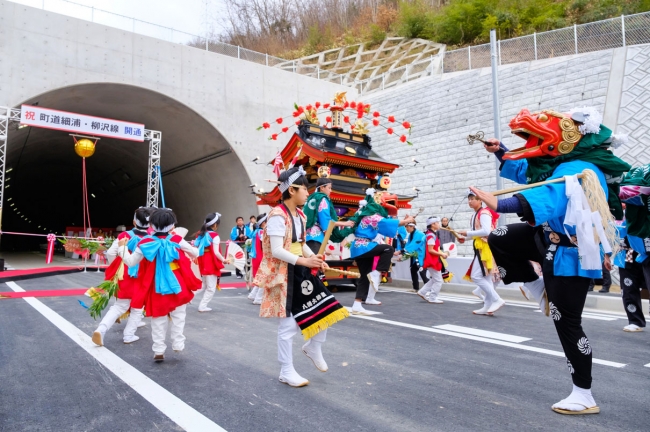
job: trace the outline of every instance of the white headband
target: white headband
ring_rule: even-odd
[[[169,225],[160,229],[154,225],[152,226],[155,231],[158,232],[165,232],[165,233],[170,231],[174,228],[174,224],[170,224],[172,225]]]
[[[427,226],[429,226],[437,222],[440,222],[440,218],[438,217],[429,217],[426,222]]]
[[[214,213],[216,214],[215,218],[205,224],[209,227],[213,225],[220,219],[221,215],[220,213],[216,212]]]
[[[299,177],[306,175],[306,173],[302,166],[298,166],[298,171],[291,175],[287,180],[283,182],[278,186],[279,190],[283,193],[287,190],[288,190]]]
[[[145,228],[149,227],[150,224],[148,223],[142,225],[138,224],[140,223],[140,221],[137,217],[137,213],[134,213],[134,217],[133,218],[136,223],[136,226],[143,228]],[[146,219],[147,223],[149,221],[149,217],[147,215]]]
[[[407,226],[417,227],[416,226],[416,224],[414,223],[408,223]]]
[[[258,226],[258,227],[267,219],[268,215],[267,213],[266,215],[263,216],[265,217],[259,218],[261,219],[257,222]]]

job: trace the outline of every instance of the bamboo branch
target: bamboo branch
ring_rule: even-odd
[[[492,192],[492,195],[497,196],[503,195],[511,193],[529,189],[540,186],[555,183],[560,183],[565,181],[564,177],[555,179],[526,185],[522,185],[510,188]],[[584,174],[578,174],[577,177],[581,179],[584,178]]]

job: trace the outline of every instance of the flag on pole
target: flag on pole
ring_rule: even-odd
[[[275,173],[276,177],[279,177],[281,172],[282,167],[284,166],[283,159],[282,159],[280,151],[278,151],[275,158],[273,166],[273,172]]]

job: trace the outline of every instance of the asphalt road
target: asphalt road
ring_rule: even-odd
[[[87,336],[73,334],[77,329],[89,336],[97,325],[76,300],[89,301],[83,297],[41,298],[31,304],[22,299],[0,300],[0,431],[180,431],[179,416],[189,423],[196,415],[229,431],[459,431],[482,430],[517,431],[527,430],[580,431],[648,431],[648,427],[650,367],[650,332],[628,334],[621,330],[628,321],[622,316],[598,313],[586,314],[583,321],[595,357],[593,393],[602,413],[589,416],[562,416],[551,411],[550,406],[570,393],[571,379],[551,320],[529,306],[508,304],[495,317],[473,316],[470,311],[480,306],[467,297],[450,297],[441,305],[427,304],[413,294],[402,292],[380,292],[377,296],[385,305],[367,308],[382,313],[366,318],[351,317],[331,328],[323,351],[330,370],[321,374],[300,351],[301,340],[294,341],[294,363],[298,372],[311,381],[309,386],[297,389],[278,383],[276,320],[258,318],[258,308],[246,299],[245,289],[219,291],[211,303],[213,313],[197,313],[198,300],[188,307],[185,351],[178,354],[168,349],[164,363],[152,362],[150,325],[138,330],[141,341],[128,345],[122,343],[123,324],[116,324],[106,335],[104,348],[83,348]],[[101,275],[80,273],[17,282],[26,291],[86,287],[97,283]],[[351,306],[353,292],[336,293],[342,304]],[[164,404],[175,396],[190,414],[185,415],[179,404]],[[68,334],[52,323],[60,316]],[[45,317],[39,305],[44,305],[56,312]],[[0,291],[12,291],[8,284],[0,284]],[[496,333],[474,335],[477,329]],[[127,365],[114,370],[115,363]]]

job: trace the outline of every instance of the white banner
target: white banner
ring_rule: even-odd
[[[140,141],[144,141],[144,124],[133,123],[117,120],[91,116],[44,108],[36,106],[22,105],[21,110],[21,124],[30,126],[71,132],[85,135],[106,137],[124,140]]]

